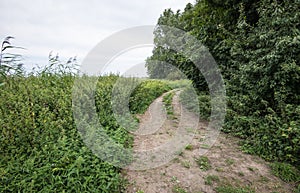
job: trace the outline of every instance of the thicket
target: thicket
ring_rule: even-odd
[[[300,63],[300,0],[227,0],[223,1],[215,0],[199,0],[193,5],[188,3],[183,11],[174,12],[170,9],[165,10],[158,20],[158,25],[154,33],[155,37],[155,46],[152,56],[148,58],[147,66],[150,77],[157,78],[166,77],[173,70],[159,65],[158,60],[165,61],[180,69],[194,84],[205,100],[200,108],[207,112],[206,108],[209,104],[207,96],[208,92],[207,84],[200,72],[191,61],[182,54],[168,48],[168,40],[177,41],[181,38],[170,38],[170,34],[164,32],[164,28],[159,25],[165,25],[178,28],[185,31],[194,36],[207,47],[219,66],[226,85],[227,102],[228,106],[225,124],[222,131],[231,133],[244,139],[243,149],[248,152],[257,154],[268,160],[285,161],[293,164],[300,169]]]
[[[24,73],[2,74],[1,79],[2,83],[0,87],[0,123],[1,127],[0,134],[0,192],[122,192],[125,185],[125,181],[120,174],[121,169],[99,159],[83,142],[75,124],[72,109],[72,88],[76,76],[69,67],[73,64],[74,60],[63,64],[55,57],[51,57],[50,65],[45,68],[26,75]],[[114,118],[111,105],[111,98],[113,86],[119,77],[114,75],[99,78],[95,98],[95,102],[100,122],[107,133],[116,143],[120,144],[125,148],[130,148],[132,143],[132,137],[126,129],[119,126]],[[144,81],[131,96],[131,105],[135,107],[134,111],[142,112],[149,103],[170,87],[159,81]],[[143,101],[146,97],[148,102],[140,106],[137,104]],[[7,62],[7,66],[11,63]]]

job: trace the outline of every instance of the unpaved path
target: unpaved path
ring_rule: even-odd
[[[175,137],[179,134],[183,136],[187,135],[194,126],[192,139],[188,141],[190,145],[176,152],[174,157],[166,156],[166,162],[163,156],[172,150],[167,148],[162,152],[155,152],[156,156],[151,155],[151,160],[146,153],[139,157],[140,164],[133,164],[129,169],[123,170],[123,174],[129,183],[126,192],[131,193],[139,192],[150,193],[168,193],[175,192],[184,193],[217,192],[218,188],[223,186],[228,187],[244,188],[247,192],[251,192],[250,189],[258,193],[270,192],[292,192],[292,187],[278,178],[272,175],[268,163],[256,156],[249,155],[242,152],[239,148],[239,139],[233,137],[222,133],[218,137],[212,147],[205,145],[205,141],[209,131],[207,122],[200,121],[196,115],[185,110],[181,105],[179,101],[178,92],[176,92],[172,103],[174,111],[174,116],[168,117],[164,108],[161,96],[151,104],[147,112],[139,117],[141,121],[139,130],[135,133],[135,137],[133,149],[138,152],[150,152],[154,149],[159,149],[169,142],[181,141]],[[187,133],[180,133],[180,127],[186,128]],[[175,145],[183,145],[179,142]],[[185,115],[184,119],[180,118]]]

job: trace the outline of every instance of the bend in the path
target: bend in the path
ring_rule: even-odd
[[[293,187],[271,174],[270,169],[265,161],[256,156],[249,155],[241,152],[238,145],[239,139],[221,133],[212,147],[206,145],[207,136],[209,136],[208,122],[201,122],[196,115],[185,110],[181,105],[178,98],[179,91],[175,93],[173,104],[174,113],[176,118],[172,119],[168,119],[161,113],[166,113],[163,107],[162,98],[160,97],[152,103],[148,110],[141,118],[141,133],[147,133],[150,135],[135,135],[133,150],[137,152],[143,152],[139,158],[141,163],[134,165],[123,171],[125,177],[129,182],[126,192],[134,193],[140,190],[146,193],[169,193],[176,192],[176,188],[192,193],[197,192],[216,193],[216,187],[221,186],[249,187],[257,192],[291,192]],[[190,144],[188,149],[183,148],[176,152],[175,158],[165,157],[161,155],[174,155],[172,151],[167,148],[161,152],[155,152],[159,147],[163,146],[174,139],[178,140],[177,145],[182,145],[181,139],[176,138],[176,133],[193,135],[192,141],[187,142]],[[199,157],[206,157],[210,166],[207,170],[203,170],[196,161]],[[213,177],[218,180],[209,182],[207,177]],[[160,129],[154,128],[155,131],[151,131],[151,127],[156,127],[158,124]],[[166,162],[162,158],[171,159]],[[155,121],[159,123],[151,123],[150,120]],[[140,168],[146,168],[143,170],[135,170]],[[179,117],[186,116],[183,120]],[[159,118],[154,118],[158,114]],[[142,124],[149,124],[148,126]],[[167,146],[169,148],[173,146]],[[146,169],[147,167],[152,169]],[[154,154],[159,153],[159,155]]]

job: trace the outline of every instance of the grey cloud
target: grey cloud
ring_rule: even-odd
[[[141,25],[155,25],[159,16],[163,10],[170,7],[175,10],[183,8],[191,0],[166,0],[168,1],[154,0],[150,1],[146,0],[132,0],[128,1],[120,0],[89,0],[85,1],[79,0],[66,0],[62,1],[46,0],[1,0],[0,3],[1,10],[0,15],[0,38],[2,39],[6,36],[11,35],[16,37],[15,43],[26,48],[25,53],[31,62],[35,61],[35,58],[47,58],[49,51],[59,52],[61,56],[68,57],[76,55],[81,59],[100,41],[115,32],[126,28]]]

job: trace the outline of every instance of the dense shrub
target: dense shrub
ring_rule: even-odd
[[[227,116],[227,120],[224,130],[229,132],[236,133],[246,138],[244,149],[249,152],[258,154],[269,160],[287,161],[295,165],[300,166],[300,124],[299,120],[300,90],[298,89],[300,81],[300,70],[299,63],[300,43],[299,39],[300,35],[299,26],[300,16],[299,12],[300,6],[300,1],[278,1],[266,0],[261,2],[257,10],[259,18],[255,27],[250,26],[242,16],[236,29],[237,36],[231,49],[231,59],[230,63],[238,70],[233,73],[233,78],[228,81],[229,107],[232,113]],[[242,6],[241,11],[242,15],[244,11]]]
[[[133,91],[132,96],[135,96],[130,99],[129,103],[131,112],[134,113],[140,113],[138,114],[145,112],[145,111],[152,102],[152,101],[158,97],[163,93],[168,91],[171,89],[168,85],[168,84],[162,81],[154,80],[147,80],[149,81],[144,81]]]
[[[300,168],[300,125],[299,121],[300,91],[299,87],[300,77],[299,55],[300,51],[300,0],[265,0],[261,1],[255,0],[232,0],[218,1],[200,0],[193,4],[187,4],[184,10],[175,12],[169,9],[165,10],[158,20],[158,25],[167,25],[184,30],[193,35],[207,47],[218,64],[226,85],[226,90],[228,106],[226,120],[223,130],[245,139],[244,150],[248,152],[255,153],[269,160],[275,160],[289,162]],[[195,65],[178,53],[171,49],[172,43],[185,39],[163,30],[163,27],[158,26],[155,30],[154,47],[153,54],[147,61],[148,74],[153,77],[158,77],[171,71],[164,71],[163,64],[154,61],[164,61],[170,63],[181,70],[191,80],[199,92],[207,90],[203,77]],[[202,93],[200,105],[200,113],[208,115],[207,106],[208,96]],[[195,99],[189,99],[185,95],[187,106],[191,109],[195,109]],[[192,48],[193,44],[189,42],[182,42]]]
[[[0,87],[0,123],[1,127],[0,150],[0,192],[122,192],[124,185],[124,181],[120,175],[120,169],[100,159],[84,144],[80,135],[76,128],[72,112],[72,88],[75,77],[73,75],[61,74],[53,74],[45,71],[37,76],[19,77],[12,77],[7,79],[5,84]],[[97,85],[96,96],[96,106],[98,110],[99,119],[108,135],[117,143],[129,149],[132,142],[132,138],[127,131],[116,123],[112,114],[111,107],[111,95],[113,86],[118,77],[116,76],[109,76],[107,77],[100,77]],[[142,107],[144,109],[157,96],[169,88],[160,82],[151,81],[149,82],[144,82],[132,96],[131,104],[136,107],[135,111],[140,110],[139,104],[134,104],[143,100],[143,96],[148,96],[149,93],[154,92]]]
[[[51,191],[60,192],[64,191],[75,192],[120,192],[122,181],[119,173],[119,169],[111,165],[100,160],[83,144],[74,124],[71,106],[71,89],[74,77],[70,76],[66,76],[46,75],[46,76],[10,79],[7,84],[1,87],[1,137],[1,179],[0,192],[16,192],[20,191],[24,192]]]

